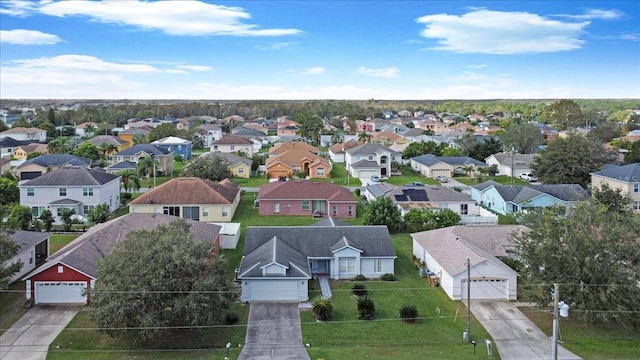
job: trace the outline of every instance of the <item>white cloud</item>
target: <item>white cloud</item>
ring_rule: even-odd
[[[56,35],[33,30],[19,29],[15,29],[13,30],[0,30],[0,43],[4,43],[16,45],[45,45],[56,44],[62,40]]]
[[[325,73],[326,69],[323,67],[310,67],[312,68],[308,68],[302,71],[301,74],[308,75],[317,75]]]
[[[239,7],[209,4],[199,1],[161,1],[153,2],[128,0],[129,1],[106,1],[102,2],[88,1],[71,1],[43,2],[34,10],[46,15],[61,17],[74,16],[85,16],[97,22],[132,26],[150,30],[157,30],[172,35],[195,36],[228,35],[233,36],[276,36],[301,34],[301,30],[290,28],[272,28],[262,29],[259,25],[244,23],[243,21],[250,19],[251,15]],[[21,9],[6,9],[16,13]]]
[[[356,73],[375,77],[392,78],[397,77],[399,73],[399,69],[397,67],[377,68],[378,69],[364,67],[360,67],[356,69]]]
[[[476,9],[462,15],[437,14],[424,16],[415,20],[419,23],[425,25],[425,29],[420,34],[425,37],[438,40],[438,45],[429,49],[448,51],[460,53],[505,54],[522,54],[545,53],[574,50],[580,48],[584,41],[579,39],[585,27],[589,25],[589,21],[577,22],[565,22],[549,19],[539,15],[525,12],[510,12],[494,11],[483,9]]]
[[[4,14],[12,16],[26,16],[33,12],[35,7],[37,6],[33,1],[27,1],[18,0],[14,1],[4,1],[0,2],[0,14]]]
[[[478,69],[485,68],[489,65],[485,64],[469,64],[471,65],[467,65],[467,67],[473,69]]]
[[[295,42],[273,42],[275,43],[270,43],[258,45],[255,47],[259,50],[266,51],[274,51],[281,50],[285,48],[293,46],[299,43]]]
[[[206,71],[210,71],[212,68],[210,66],[196,65],[176,65],[176,68],[179,69],[189,71],[197,72]]]
[[[619,18],[625,15],[621,11],[614,9],[609,10],[599,9],[588,9],[582,14],[577,15],[561,14],[554,16],[562,17],[579,20],[590,20],[594,19],[603,20],[614,20]]]

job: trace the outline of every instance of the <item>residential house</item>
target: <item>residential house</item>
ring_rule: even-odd
[[[29,128],[19,127],[15,127],[2,132],[0,132],[0,139],[7,137],[9,137],[19,141],[39,142],[43,143],[46,142],[47,135],[46,130],[41,129],[33,127]]]
[[[558,130],[546,124],[537,122],[530,122],[535,126],[536,126],[543,135],[545,143],[546,144],[558,138],[559,134]]]
[[[204,124],[196,127],[196,133],[203,141],[204,147],[210,147],[215,141],[220,140],[223,136],[222,130],[220,126],[212,124]]]
[[[165,149],[163,149],[151,144],[137,144],[118,153],[112,158],[113,165],[107,169],[111,172],[114,167],[124,171],[118,164],[125,162],[137,164],[142,158],[151,157],[155,159],[157,166],[156,171],[162,174],[172,174],[173,170],[173,164],[174,160],[173,153]]]
[[[252,141],[242,137],[233,135],[228,135],[230,136],[225,136],[211,144],[210,149],[211,152],[233,153],[236,152],[241,151],[248,155],[248,156],[252,156],[254,152],[254,145]]]
[[[47,144],[41,143],[33,143],[19,146],[13,151],[13,158],[16,160],[20,160],[24,161],[26,160],[30,154],[40,153],[38,154],[48,154],[48,149]]]
[[[332,145],[328,150],[329,156],[332,162],[343,163],[345,162],[345,154],[346,150],[353,148],[359,145],[357,140],[352,139],[344,142]]]
[[[475,176],[479,173],[479,169],[489,166],[485,163],[470,157],[461,156],[447,157],[437,156],[429,154],[418,156],[410,159],[411,168],[422,175],[428,177],[432,177],[443,176],[452,177],[457,174],[471,176]]]
[[[11,162],[10,160],[6,158],[0,157],[0,175],[2,175],[10,171],[11,167]]]
[[[633,130],[628,132],[625,136],[624,136],[619,139],[626,141],[633,143],[633,142],[640,141],[640,129],[636,129],[638,130]]]
[[[232,220],[240,200],[240,188],[233,180],[225,179],[219,182],[213,182],[209,180],[195,177],[177,177],[148,191],[129,203],[129,213],[160,213],[199,221],[212,222],[228,222]]]
[[[520,154],[498,153],[489,156],[485,160],[486,164],[490,166],[495,165],[497,166],[498,171],[495,175],[503,175],[513,177],[518,177],[522,174],[531,173],[530,166],[538,154]]]
[[[333,219],[327,219],[310,226],[291,226],[247,227],[244,253],[237,274],[237,279],[241,286],[241,301],[245,303],[255,301],[295,301],[304,302],[309,300],[308,283],[312,278],[323,277],[337,280],[344,279],[354,279],[358,274],[370,278],[378,278],[385,274],[395,274],[394,266],[396,255],[387,226],[348,226]]]
[[[162,138],[151,143],[151,144],[168,151],[174,154],[174,156],[181,155],[184,160],[190,160],[192,151],[192,141],[172,136]]]
[[[405,137],[394,132],[384,131],[375,133],[372,137],[371,142],[381,144],[385,146],[389,146],[397,142],[403,141]]]
[[[99,149],[106,145],[111,145],[115,146],[115,151],[107,153],[106,156],[111,156],[119,152],[127,149],[134,144],[120,138],[109,135],[99,135],[90,139],[85,141],[94,145]]]
[[[143,142],[147,141],[149,133],[154,127],[143,127],[141,128],[129,128],[122,131],[118,132],[117,137],[123,140],[128,142],[132,146],[137,142]]]
[[[30,180],[57,169],[65,166],[69,166],[89,168],[91,165],[91,159],[80,157],[75,155],[67,154],[46,154],[27,160],[13,170],[14,175],[21,180]]]
[[[91,303],[91,290],[98,279],[97,266],[100,261],[111,253],[117,243],[126,239],[130,233],[138,231],[150,231],[160,226],[166,226],[177,220],[176,217],[162,214],[127,214],[102,224],[94,226],[54,254],[42,265],[23,279],[26,283],[26,299],[30,299],[35,304],[70,303]],[[190,228],[194,241],[210,243],[213,248],[220,248],[220,226],[192,220],[185,219]]]
[[[534,208],[557,206],[572,207],[578,202],[586,200],[590,197],[589,193],[579,185],[575,184],[553,184],[535,185],[531,184],[521,185],[505,185],[489,180],[471,187],[471,197],[481,205],[499,214],[506,215],[512,213]]]
[[[9,260],[4,265],[6,266],[20,262],[22,265],[19,271],[12,276],[8,281],[13,282],[19,279],[26,274],[30,272],[46,260],[49,255],[49,239],[51,234],[47,232],[16,230],[17,231],[1,234],[8,237],[8,239],[18,245],[18,252]]]
[[[380,144],[370,143],[366,143],[347,150],[345,152],[345,165],[352,177],[369,178],[374,175],[379,176],[386,177],[391,175],[392,162],[402,163],[402,154],[392,150]]]
[[[16,148],[20,146],[28,145],[33,142],[28,140],[26,141],[19,141],[14,139],[10,137],[5,137],[0,139],[0,158],[11,159]]]
[[[95,122],[84,122],[86,123],[82,123],[75,126],[75,134],[78,136],[82,137],[86,136],[91,135],[95,132],[96,129],[99,124]]]
[[[236,132],[233,133],[234,136],[239,136],[249,140],[253,142],[253,149],[254,153],[259,152],[263,146],[268,145],[268,137],[260,132],[250,128],[245,128],[240,127],[232,129]]]
[[[296,150],[309,152],[313,154],[319,154],[319,149],[302,141],[288,141],[273,146],[269,151],[269,156],[274,157],[281,154],[291,150]]]
[[[467,300],[467,288],[470,294],[470,298],[474,300],[517,300],[517,273],[499,259],[508,257],[513,248],[512,235],[528,231],[527,227],[520,225],[466,225],[450,227],[410,234],[413,240],[413,255],[424,264],[425,269],[438,278],[439,284],[448,296],[453,300]]]
[[[297,135],[298,129],[298,123],[294,121],[290,120],[283,120],[285,121],[278,122],[277,125],[277,133],[275,133],[279,136],[287,135],[288,136],[293,136]]]
[[[231,173],[233,177],[244,178],[249,178],[251,175],[251,169],[253,161],[244,157],[237,155],[233,153],[210,152],[200,155],[203,156],[216,156],[222,158],[228,162],[228,168]]]
[[[273,178],[290,177],[299,172],[306,172],[310,178],[328,178],[331,171],[331,166],[327,160],[320,156],[304,150],[292,149],[273,156],[267,157],[265,166],[268,177]]]
[[[60,168],[18,185],[20,193],[20,204],[31,208],[33,217],[39,217],[45,209],[51,210],[56,223],[61,223],[61,214],[63,209],[73,209],[78,216],[86,217],[91,209],[100,204],[107,204],[111,212],[115,211],[120,205],[120,176],[107,173],[100,169],[88,169],[84,167],[69,166]]]
[[[357,201],[349,190],[344,187],[323,182],[314,182],[306,180],[291,180],[289,181],[277,181],[261,186],[258,194],[259,208],[259,215],[264,216],[293,215],[310,216],[328,216],[336,218],[356,218]]]
[[[634,163],[621,166],[615,165],[605,165],[601,171],[591,173],[591,184],[593,189],[601,189],[605,184],[614,190],[620,190],[623,195],[629,196],[632,200],[633,209],[635,213],[640,213],[640,163]]]
[[[262,123],[244,123],[241,127],[235,128],[232,131],[239,128],[244,129],[251,129],[256,131],[262,135],[265,136],[268,134],[268,130],[266,126]]]

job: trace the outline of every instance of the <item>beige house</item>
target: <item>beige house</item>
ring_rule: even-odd
[[[40,142],[45,143],[47,134],[45,130],[33,127],[32,128],[16,127],[0,132],[0,139],[2,138],[9,137],[19,141],[29,141]]]
[[[216,156],[220,157],[224,159],[229,163],[228,168],[231,173],[233,177],[245,178],[249,178],[251,174],[251,170],[252,160],[243,157],[232,153],[227,153],[216,152],[212,153],[207,153],[200,156]]]
[[[232,153],[240,151],[245,152],[248,156],[252,156],[254,152],[253,145],[252,141],[239,136],[229,135],[230,136],[225,136],[211,144],[210,149],[211,152]]]
[[[33,143],[31,144],[23,145],[16,148],[13,153],[14,160],[27,160],[29,154],[35,153],[46,154],[48,153],[48,149],[47,144],[39,143]]]
[[[621,190],[623,194],[629,196],[632,200],[632,206],[635,213],[640,213],[640,163],[634,163],[623,166],[613,165],[605,165],[602,171],[591,173],[591,181],[592,189],[599,189],[605,184],[614,190]]]
[[[216,182],[195,177],[179,177],[159,186],[144,194],[129,203],[129,213],[159,213],[205,222],[228,222],[232,220],[240,200],[240,186],[228,179]]]
[[[475,176],[479,173],[478,169],[489,166],[487,164],[478,160],[468,157],[461,156],[453,157],[441,157],[429,154],[418,156],[410,159],[411,168],[422,175],[428,177],[432,177],[443,176],[452,177],[456,174],[471,176]]]

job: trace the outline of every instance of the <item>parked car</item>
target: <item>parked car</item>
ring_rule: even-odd
[[[519,176],[520,179],[530,182],[537,182],[538,180],[537,176],[536,178],[532,173],[524,173]]]
[[[380,181],[380,177],[377,175],[372,175],[371,178],[371,182],[374,183],[379,183]]]
[[[436,180],[440,182],[441,183],[446,183],[448,182],[448,178],[446,176],[440,175],[438,176],[436,176]]]

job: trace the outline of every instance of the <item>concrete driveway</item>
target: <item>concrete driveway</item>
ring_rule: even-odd
[[[536,360],[546,360],[551,358],[551,338],[547,336],[538,328],[512,303],[508,301],[471,301],[471,311],[477,319],[489,333],[495,342],[495,346],[499,352],[501,359],[506,360],[519,360],[523,359]],[[558,359],[571,360],[577,360],[581,358],[558,345]],[[471,334],[473,339],[473,328]],[[481,347],[482,342],[478,342]]]
[[[48,347],[52,342],[75,316],[82,307],[82,305],[37,305],[29,311],[0,337],[0,360],[44,360],[47,356]]]
[[[240,360],[292,359],[310,359],[302,343],[299,308],[298,302],[268,302],[251,302],[245,344],[238,358]]]

